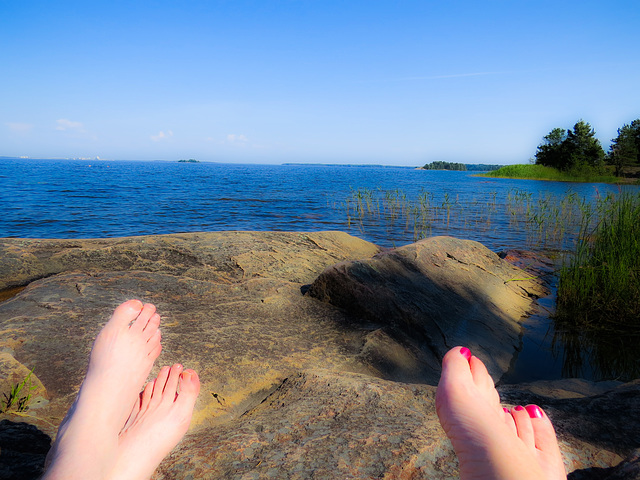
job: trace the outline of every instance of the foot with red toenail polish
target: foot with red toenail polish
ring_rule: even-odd
[[[515,407],[509,411],[501,406],[499,396],[484,364],[465,347],[456,347],[448,352],[443,359],[443,368],[436,396],[436,410],[441,423],[454,448],[460,464],[460,478],[464,480],[479,479],[558,480],[567,478],[553,427],[549,419],[539,406]]]

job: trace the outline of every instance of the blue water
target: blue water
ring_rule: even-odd
[[[522,212],[508,208],[508,197],[514,193],[532,199],[561,198],[571,194],[590,202],[609,193],[619,193],[619,187],[605,184],[577,184],[473,177],[469,172],[425,171],[399,167],[295,165],[250,165],[202,163],[4,159],[0,160],[0,237],[47,238],[92,238],[225,230],[282,231],[343,230],[382,246],[398,246],[416,241],[416,230],[403,217],[391,215],[383,199],[402,196],[413,199],[422,194],[429,199],[432,217],[420,235],[448,235],[480,241],[494,251],[513,248],[527,248],[549,251],[570,249],[574,233],[570,231],[559,240],[543,241],[531,234],[531,223]],[[561,378],[567,369],[566,356],[561,345],[552,351],[553,323],[545,314],[531,317],[524,326],[523,350],[508,377],[511,382]],[[378,214],[358,216],[357,192],[371,191]],[[586,361],[580,376],[597,379]],[[640,191],[640,187],[624,187],[628,190]]]
[[[531,246],[521,225],[514,224],[503,204],[510,190],[517,189],[537,196],[547,194],[564,195],[570,192],[592,199],[609,191],[617,192],[617,186],[479,178],[465,172],[425,171],[399,167],[356,166],[252,165],[201,163],[0,159],[0,237],[51,238],[90,238],[223,230],[295,231],[343,230],[382,246],[395,246],[414,242],[415,230],[399,221],[392,225],[379,219],[364,218],[360,223],[347,216],[346,201],[354,190],[370,189],[376,192],[399,189],[411,198],[426,190],[443,216],[443,202],[455,203],[448,221],[435,222],[426,234],[431,235],[445,234],[480,241],[493,250]]]

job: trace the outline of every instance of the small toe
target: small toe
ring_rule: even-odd
[[[151,338],[159,328],[161,320],[161,316],[156,313],[154,313],[148,321],[144,328],[144,333],[147,338]]]
[[[151,340],[147,344],[149,351],[148,355],[148,359],[150,359],[152,363],[158,358],[162,350],[162,346],[160,341],[162,337],[159,330],[154,337],[155,338]]]
[[[483,362],[478,357],[472,356],[469,363],[472,376],[476,386],[486,393],[491,395],[493,400],[496,400],[499,405],[499,397],[495,389],[495,386],[492,378]]]
[[[172,403],[175,399],[175,395],[178,391],[178,387],[180,379],[180,376],[183,371],[183,366],[179,364],[174,364],[171,368],[169,374],[164,390],[164,394],[167,400],[170,400]]]
[[[146,303],[143,307],[138,316],[132,324],[131,326],[131,330],[137,332],[143,332],[150,320],[156,312],[156,307],[152,304]]]
[[[521,406],[517,406],[511,409],[511,414],[515,423],[518,437],[522,440],[527,447],[531,449],[535,449],[535,439],[531,419],[526,409]]]
[[[149,406],[155,406],[159,404],[162,399],[162,395],[169,377],[171,367],[167,366],[163,366],[160,370],[157,377],[153,383],[153,391],[149,402]]]
[[[525,408],[530,417],[533,431],[535,438],[535,447],[544,451],[557,451],[559,455],[559,449],[556,434],[553,425],[548,417],[541,408],[536,405],[527,405]]]
[[[514,419],[513,418],[509,409],[503,407],[504,417],[505,424],[509,427],[510,431],[512,431],[515,436],[517,436],[517,430]]]
[[[200,383],[199,378],[196,372],[191,369],[187,369],[182,372],[180,379],[180,395],[197,396],[199,393],[200,387]]]

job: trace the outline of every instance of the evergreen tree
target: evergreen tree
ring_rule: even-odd
[[[549,134],[544,137],[544,142],[539,146],[536,155],[536,164],[553,167],[565,171],[578,171],[587,168],[600,168],[604,165],[605,154],[599,141],[595,136],[595,130],[587,123],[581,120],[574,125],[573,130],[566,130],[559,128],[554,128]]]
[[[623,127],[618,129],[618,136],[612,140],[608,160],[615,168],[615,172],[616,176],[620,176],[624,167],[640,163],[640,118],[634,121],[629,125],[625,124]]]
[[[580,120],[574,126],[573,131],[568,131],[567,139],[563,143],[567,144],[565,163],[563,170],[579,170],[585,167],[602,168],[604,163],[605,155],[599,140],[595,136],[595,131],[590,124]]]
[[[631,122],[630,126],[632,131],[633,131],[633,136],[635,140],[636,148],[638,152],[638,156],[637,163],[640,163],[640,119],[636,119]]]
[[[538,146],[538,150],[535,156],[537,164],[548,166],[560,169],[563,162],[564,152],[564,143],[567,138],[568,132],[561,128],[554,128],[549,134],[544,137],[544,142]]]

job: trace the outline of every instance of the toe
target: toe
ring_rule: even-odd
[[[157,377],[153,383],[153,390],[152,395],[149,402],[149,407],[155,407],[160,403],[162,399],[162,395],[166,385],[170,373],[171,367],[167,366],[163,366],[160,370]]]
[[[188,428],[196,401],[200,390],[200,384],[198,376],[194,370],[185,370],[180,376],[180,391],[175,401],[174,407],[181,418],[179,418],[180,423],[184,424],[185,431]]]
[[[527,447],[531,449],[535,449],[535,439],[531,419],[526,409],[521,406],[517,406],[511,409],[511,414],[515,423],[518,437],[522,440]]]
[[[156,334],[147,344],[148,350],[148,358],[153,364],[160,354],[162,349],[161,342],[161,335],[159,329]]]
[[[525,407],[530,417],[535,440],[535,445],[539,450],[548,451],[559,451],[556,434],[553,425],[548,417],[541,408],[536,405],[529,405]]]
[[[445,354],[442,363],[442,369],[441,382],[458,381],[468,382],[473,380],[471,373],[469,361],[470,355],[469,350],[464,347],[455,347]]]
[[[127,326],[138,317],[143,309],[143,304],[139,300],[130,300],[123,303],[116,308],[108,324],[120,327],[125,327]]]
[[[183,366],[179,364],[174,364],[171,368],[169,374],[165,387],[164,392],[165,400],[173,402],[178,391],[178,387],[180,379],[180,376],[183,370]]]
[[[131,326],[131,330],[135,332],[143,332],[150,320],[156,312],[156,307],[152,304],[146,303],[143,307],[138,316],[135,320]]]
[[[150,318],[144,328],[144,333],[146,338],[151,338],[159,328],[161,319],[157,313],[154,313]]]
[[[156,346],[160,344],[162,336],[161,331],[160,329],[156,329],[152,335],[151,335],[147,341],[146,345],[147,351],[148,352],[154,351]]]
[[[469,362],[471,372],[475,385],[488,395],[493,400],[495,400],[494,396],[495,388],[493,380],[483,362],[478,357],[472,356]]]
[[[511,414],[509,409],[503,407],[504,417],[505,424],[507,425],[509,429],[513,434],[515,436],[517,436],[517,430],[514,419],[513,418]]]
[[[121,434],[129,428],[135,421],[141,409],[142,391],[139,396],[136,400],[132,408],[131,412],[120,433]]]
[[[144,390],[140,393],[140,411],[142,412],[146,411],[152,398],[155,386],[156,380],[155,378],[153,381],[148,382],[145,386]]]
[[[195,371],[191,369],[188,369],[182,372],[180,380],[180,395],[191,396],[197,397],[199,393],[200,387],[199,377]]]

